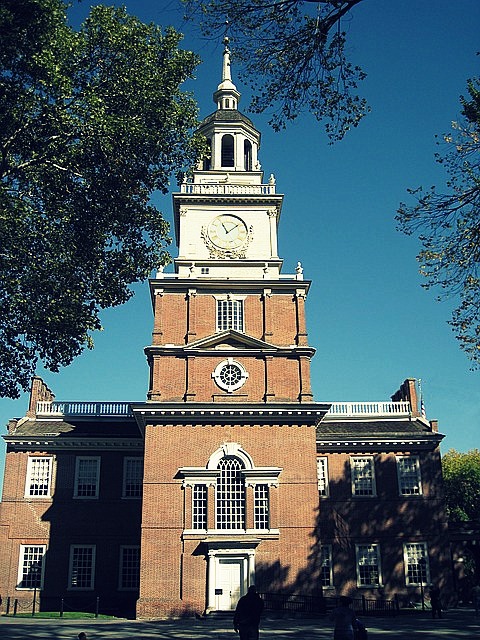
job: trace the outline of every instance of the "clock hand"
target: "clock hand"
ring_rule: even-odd
[[[228,230],[227,233],[228,234],[239,226],[239,224],[236,224]]]

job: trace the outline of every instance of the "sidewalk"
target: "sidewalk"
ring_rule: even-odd
[[[5,640],[25,640],[29,639],[44,640],[75,640],[79,631],[86,631],[89,640],[214,640],[238,640],[238,635],[234,633],[230,619],[183,620],[173,621],[88,620],[76,621],[56,619],[51,621],[32,618],[7,618],[3,616],[0,619],[0,639]],[[445,612],[441,620],[433,620],[429,612],[402,613],[395,617],[383,618],[361,618],[369,630],[369,640],[387,640],[387,637],[404,638],[411,640],[467,640],[480,637],[480,617],[475,619],[473,609],[462,608]],[[271,638],[275,640],[332,640],[332,627],[325,618],[320,618],[304,620],[296,618],[271,618],[267,616],[262,622],[260,640]]]

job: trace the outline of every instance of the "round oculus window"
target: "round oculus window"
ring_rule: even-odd
[[[248,377],[248,373],[242,365],[231,358],[221,362],[216,368],[212,374],[212,377],[220,388],[230,393],[242,387]]]

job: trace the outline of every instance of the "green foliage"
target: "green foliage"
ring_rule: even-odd
[[[297,118],[302,111],[308,111],[319,121],[325,123],[325,130],[331,141],[340,140],[349,129],[356,126],[369,109],[364,99],[357,95],[358,82],[365,78],[365,73],[346,59],[345,51],[346,35],[341,28],[342,20],[360,0],[325,0],[318,2],[299,0],[184,0],[187,17],[200,23],[203,33],[208,36],[218,36],[224,32],[227,17],[233,46],[233,58],[243,70],[242,77],[252,87],[253,95],[250,110],[257,113],[274,110],[269,124],[278,131]]]
[[[448,513],[451,521],[459,521],[480,520],[480,452],[477,448],[464,453],[460,453],[451,448],[442,458],[442,466]]]
[[[120,9],[96,6],[77,33],[66,22],[67,6],[63,0],[0,0],[0,252],[0,394],[16,398],[20,388],[27,389],[39,358],[52,372],[67,364],[87,346],[92,346],[92,331],[100,329],[99,310],[124,303],[132,295],[129,284],[147,278],[153,269],[167,262],[168,225],[149,199],[153,191],[167,192],[172,173],[193,164],[201,144],[191,132],[196,125],[197,107],[192,97],[178,89],[183,81],[191,76],[199,60],[193,53],[178,48],[181,37],[176,31],[144,23]]]
[[[470,359],[474,368],[480,365],[480,83],[478,77],[468,81],[467,89],[470,99],[461,96],[462,120],[453,124],[453,132],[444,137],[445,153],[436,155],[436,161],[445,167],[448,176],[446,193],[440,193],[434,185],[428,191],[421,188],[408,191],[416,198],[416,204],[410,207],[402,202],[397,214],[400,229],[407,234],[418,233],[423,248],[417,257],[420,264],[420,271],[426,279],[425,288],[438,287],[442,296],[448,295],[459,296],[460,304],[454,311],[450,323],[462,348]]]

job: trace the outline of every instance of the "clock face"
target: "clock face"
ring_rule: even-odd
[[[247,228],[244,222],[239,217],[227,214],[216,217],[211,223],[208,228],[208,236],[212,243],[218,247],[224,249],[236,249],[243,245],[247,238]]]

